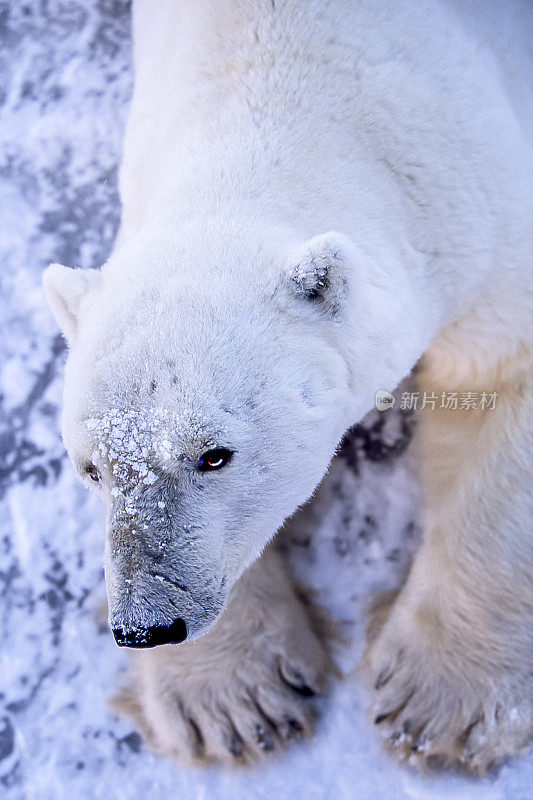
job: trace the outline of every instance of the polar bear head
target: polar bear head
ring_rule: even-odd
[[[62,423],[65,444],[77,472],[87,484],[98,489],[107,504],[106,573],[110,621],[118,643],[141,648],[196,637],[208,631],[225,606],[232,585],[259,554],[288,516],[311,495],[325,472],[346,427],[370,406],[370,398],[363,395],[355,406],[346,340],[353,338],[353,314],[358,314],[358,331],[366,327],[362,293],[352,286],[351,244],[340,234],[325,234],[303,241],[272,240],[244,250],[199,236],[171,250],[149,238],[120,246],[102,270],[75,270],[52,264],[45,273],[44,288],[50,305],[69,343]],[[370,364],[373,357],[366,344],[365,357]]]

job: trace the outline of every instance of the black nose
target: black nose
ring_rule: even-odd
[[[179,617],[169,625],[154,626],[146,628],[133,628],[128,630],[122,627],[113,629],[113,635],[118,646],[136,648],[151,648],[159,645],[168,644],[177,644],[183,642],[187,636],[187,629],[185,621]]]

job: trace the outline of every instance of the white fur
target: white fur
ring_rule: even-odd
[[[134,6],[136,84],[126,135],[120,181],[124,217],[112,257],[92,281],[54,266],[46,273],[47,296],[71,344],[65,387],[64,436],[73,461],[80,467],[95,458],[110,507],[107,570],[112,620],[123,625],[157,624],[168,619],[171,597],[145,577],[150,561],[141,544],[132,545],[117,494],[131,504],[150,535],[168,542],[168,568],[193,588],[178,595],[194,636],[204,633],[219,615],[231,587],[295,508],[307,499],[324,474],[342,433],[370,408],[377,389],[393,389],[426,351],[445,390],[502,377],[502,366],[531,355],[533,177],[530,118],[520,107],[531,72],[526,36],[520,75],[515,62],[480,39],[471,20],[456,15],[453,2],[324,0],[260,2],[249,0],[137,0]],[[87,429],[88,418],[105,419],[133,408],[137,425],[148,426],[147,465],[166,472],[181,500],[170,523],[154,510],[174,494],[162,482],[149,489],[113,467],[128,458],[112,449],[102,427]],[[198,477],[193,466],[204,448],[220,444],[237,450],[234,461],[219,474]],[[162,437],[172,442],[172,459],[162,466],[153,449],[162,436],[146,423],[155,408],[171,413]],[[428,491],[428,533],[454,499],[441,484]],[[530,555],[528,503],[520,498],[515,507],[516,525],[501,524],[504,535],[521,536]],[[504,391],[516,400],[520,369],[509,366]],[[532,21],[526,3],[508,5],[524,25]],[[491,492],[490,477],[470,497],[477,505]],[[124,574],[134,574],[138,583],[125,599]],[[533,636],[522,619],[519,639],[531,645]],[[461,433],[457,433],[454,465],[461,462]],[[437,555],[428,543],[422,551],[433,565]],[[509,492],[497,502],[509,508],[514,500]],[[498,681],[500,666],[491,665],[490,680]],[[517,750],[518,734],[502,753]],[[509,461],[518,470],[525,453]],[[416,566],[412,575],[432,573]]]

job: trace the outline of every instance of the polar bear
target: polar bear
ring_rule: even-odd
[[[183,760],[252,761],[312,727],[310,696],[325,689],[333,668],[318,622],[293,588],[280,555],[267,543],[322,480],[342,434],[371,408],[377,391],[393,390],[414,366],[422,404],[417,437],[424,502],[424,535],[406,584],[395,600],[376,604],[364,664],[374,690],[374,719],[398,752],[482,769],[527,747],[533,738],[532,329],[533,194],[531,72],[532,13],[526,2],[468,5],[469,18],[458,0],[343,0],[136,0],[133,11],[136,83],[126,132],[120,182],[123,219],[113,254],[100,271],[50,265],[43,278],[47,299],[69,343],[62,426],[67,450],[82,479],[99,490],[108,507],[105,564],[110,623],[118,644],[135,648],[136,670],[121,702],[155,749]],[[440,397],[495,397],[492,407],[450,406]]]

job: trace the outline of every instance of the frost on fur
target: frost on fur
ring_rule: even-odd
[[[297,256],[297,261],[289,268],[289,275],[295,295],[299,298],[320,304],[323,310],[335,316],[340,310],[348,292],[347,279],[346,275],[348,271],[346,249],[346,239],[341,234],[333,233],[328,233],[313,238],[307,244],[302,253]]]

